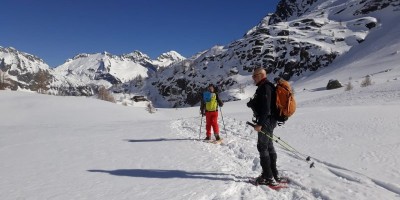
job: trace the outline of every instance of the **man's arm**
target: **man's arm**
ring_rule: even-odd
[[[272,90],[270,86],[268,85],[264,85],[262,90],[260,90],[260,92],[259,97],[261,101],[260,102],[259,119],[257,123],[257,125],[263,126],[262,125],[266,124],[268,118],[271,114],[271,102]]]

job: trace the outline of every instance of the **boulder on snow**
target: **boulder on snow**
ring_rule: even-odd
[[[337,80],[332,79],[330,80],[329,81],[326,87],[327,90],[335,89],[343,87],[343,85]]]
[[[143,96],[134,96],[130,99],[136,102],[145,101],[149,101]]]

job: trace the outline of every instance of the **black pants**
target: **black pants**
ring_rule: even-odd
[[[263,170],[262,175],[265,178],[269,178],[278,177],[278,171],[276,166],[277,156],[276,152],[274,147],[272,138],[273,130],[276,126],[276,121],[274,120],[269,120],[270,123],[266,124],[261,130],[265,133],[258,132],[258,139],[257,148],[259,152],[260,158],[260,163]]]

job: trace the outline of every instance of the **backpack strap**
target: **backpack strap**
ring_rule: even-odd
[[[278,110],[276,104],[276,86],[271,82],[267,80],[266,80],[264,84],[269,85],[271,88],[271,114],[275,119],[278,115]]]

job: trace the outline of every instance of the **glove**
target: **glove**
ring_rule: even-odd
[[[203,117],[205,115],[205,111],[202,111],[201,109],[200,113]]]
[[[222,102],[220,102],[219,105],[221,107],[223,107],[224,103]]]

